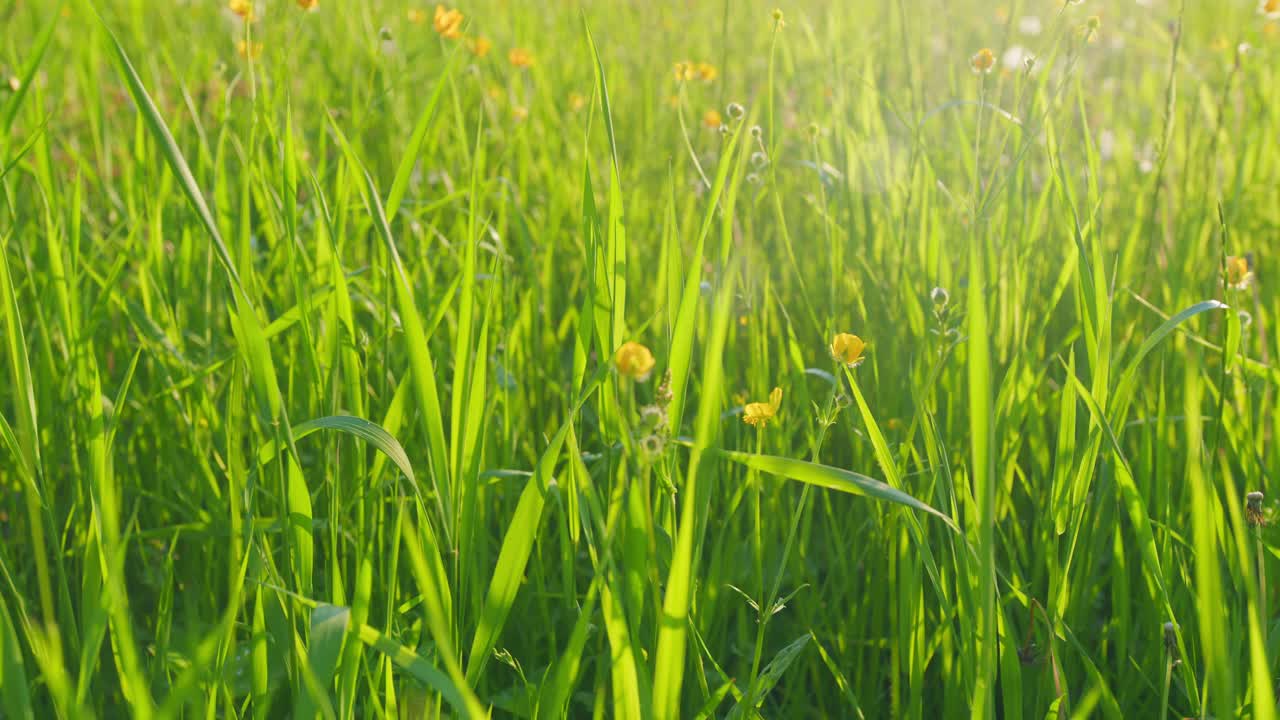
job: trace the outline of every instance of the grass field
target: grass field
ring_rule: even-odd
[[[1276,718],[1280,650],[1280,536],[1271,524],[1280,357],[1280,3],[1275,0],[795,0],[780,7],[752,0],[468,1],[453,8],[413,0],[0,0],[0,716],[16,718],[709,718]]]

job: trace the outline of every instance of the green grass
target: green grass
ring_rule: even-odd
[[[17,0],[0,6],[0,716],[20,718],[836,717],[1275,718],[1280,636],[1276,582],[1280,535],[1245,505],[1280,469],[1275,439],[1280,208],[1280,26],[1249,0],[1143,2],[802,0],[781,7],[747,1],[534,3],[474,0],[455,40],[433,31],[434,6],[414,1],[260,0],[248,25],[219,0]],[[627,341],[644,344],[657,361],[645,378],[622,373],[614,353]],[[843,331],[869,342],[860,365],[836,363],[827,347]],[[743,423],[744,409],[779,387],[783,401],[762,427]],[[993,72],[974,73],[971,57],[993,48]],[[1249,255],[1252,282],[1236,289],[1237,257]]]

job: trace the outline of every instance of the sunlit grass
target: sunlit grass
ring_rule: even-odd
[[[1277,336],[1280,8],[1250,0],[851,2],[554,3],[295,0],[18,0],[0,8],[0,538],[0,717],[737,717],[1274,717],[1279,636],[1266,573],[1279,554],[1272,529]]]

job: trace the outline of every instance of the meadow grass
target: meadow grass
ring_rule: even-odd
[[[1280,628],[1265,573],[1280,562],[1267,481],[1280,466],[1275,443],[1280,134],[1280,3],[1250,0],[851,0],[521,3],[484,0],[439,9],[418,0],[9,0],[0,10],[0,717],[384,718],[1275,717]]]

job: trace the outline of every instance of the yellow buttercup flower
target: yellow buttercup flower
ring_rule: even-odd
[[[262,42],[256,42],[250,43],[242,39],[237,42],[237,53],[242,57],[253,60],[258,58],[262,53],[264,46]]]
[[[433,21],[433,29],[444,38],[451,39],[461,38],[461,27],[464,17],[462,13],[456,9],[448,9],[438,4],[435,9]]]
[[[971,66],[975,73],[982,74],[990,73],[995,65],[996,59],[993,51],[989,48],[982,48],[972,56],[970,62]]]
[[[1230,256],[1226,258],[1226,281],[1228,286],[1233,289],[1246,289],[1249,285],[1252,279],[1252,273],[1248,257],[1238,256]]]
[[[427,16],[425,11],[417,8],[412,8],[407,11],[407,19],[411,24],[418,25],[425,23]]]
[[[632,341],[628,341],[619,347],[615,354],[615,364],[621,374],[642,382],[647,380],[655,364],[655,359],[651,351],[643,344]]]
[[[710,82],[715,80],[718,76],[718,69],[712,64],[706,62],[702,62],[697,65],[698,78],[706,82]]]
[[[829,349],[832,358],[850,368],[857,367],[865,360],[864,353],[866,346],[865,342],[858,336],[850,333],[838,333],[832,339]]]
[[[694,79],[697,74],[696,66],[691,62],[686,61],[676,62],[674,69],[675,77],[677,81],[686,81]]]
[[[759,427],[764,426],[770,419],[774,418],[780,406],[783,390],[779,387],[775,387],[770,394],[769,403],[760,402],[750,403],[744,407],[743,420],[747,424]]]
[[[490,51],[492,47],[492,42],[483,36],[479,36],[468,40],[468,47],[475,56],[481,58],[485,57]]]
[[[297,0],[297,3],[301,9],[309,11],[317,8],[319,0]]]
[[[569,93],[568,100],[570,111],[577,112],[581,110],[586,106],[587,100],[585,96],[575,91]]]
[[[232,12],[246,21],[251,23],[254,19],[254,10],[252,0],[229,0],[228,7]]]
[[[511,64],[518,68],[530,68],[534,63],[534,58],[530,52],[522,48],[511,48],[508,54],[508,59]]]
[[[528,118],[529,112],[527,108],[523,106],[512,106],[512,112],[513,118],[518,122],[522,122]]]
[[[723,123],[721,114],[718,111],[711,109],[705,112],[702,119],[704,126],[713,129],[719,128]]]

